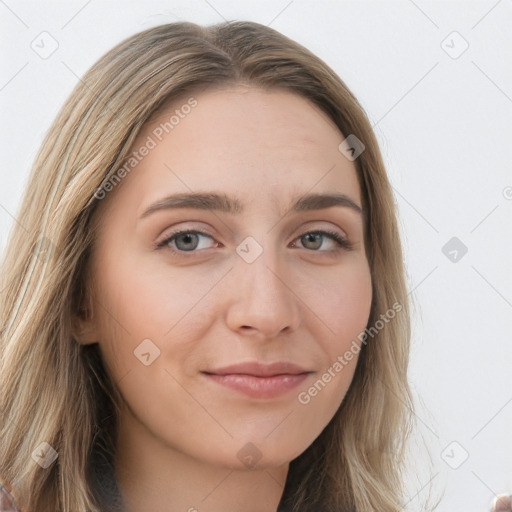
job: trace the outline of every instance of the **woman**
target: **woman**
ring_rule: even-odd
[[[3,262],[1,324],[2,413],[0,479],[5,487],[1,510],[77,512],[95,510],[366,511],[399,512],[407,500],[401,482],[405,444],[411,428],[412,403],[406,376],[410,337],[409,310],[393,196],[374,134],[362,107],[335,73],[308,50],[273,30],[252,22],[232,22],[206,27],[181,22],[156,27],[129,38],[102,57],[78,84],[50,129],[38,155]]]

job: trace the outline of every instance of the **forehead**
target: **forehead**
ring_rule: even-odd
[[[260,203],[266,196],[269,206],[285,208],[290,199],[309,192],[336,192],[346,194],[360,204],[360,193],[354,163],[345,158],[337,148],[344,137],[332,121],[321,109],[302,96],[286,90],[277,89],[265,90],[251,86],[237,85],[228,88],[216,89],[190,95],[184,95],[152,117],[139,134],[131,149],[131,153],[138,152],[145,146],[152,146],[121,185],[126,189],[122,195],[140,210],[150,199],[156,200],[166,192],[190,192],[214,189],[232,193],[247,203]]]
[[[249,148],[242,143],[263,145],[269,147],[286,144],[287,146],[300,145],[304,142],[312,144],[328,144],[342,135],[328,115],[306,98],[287,89],[264,89],[253,86],[239,84],[220,88],[216,88],[193,95],[184,95],[162,110],[153,115],[140,134],[139,139],[164,127],[163,137],[173,132],[175,141],[179,137],[189,137],[191,130],[195,133],[197,141],[224,144],[228,143],[227,136],[233,137],[233,151],[237,146],[245,150]],[[191,109],[186,106],[192,97],[197,104]],[[164,126],[173,117],[172,127]]]

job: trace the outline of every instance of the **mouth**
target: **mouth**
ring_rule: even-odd
[[[290,391],[302,383],[313,372],[293,363],[285,362],[279,362],[268,364],[264,364],[256,362],[249,362],[240,364],[232,365],[209,371],[202,372],[208,379],[222,386],[227,387],[251,397],[263,399],[268,398],[273,398],[284,394]]]

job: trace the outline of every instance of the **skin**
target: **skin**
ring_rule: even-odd
[[[80,326],[80,343],[99,343],[104,361],[125,402],[119,422],[115,474],[128,511],[271,512],[278,508],[290,463],[316,439],[335,414],[351,382],[357,362],[357,355],[307,404],[299,403],[297,394],[311,387],[367,326],[371,302],[371,277],[365,253],[362,216],[350,208],[338,206],[300,213],[289,211],[294,200],[306,193],[341,193],[361,207],[361,197],[354,164],[342,155],[337,146],[345,138],[323,112],[303,97],[287,92],[239,85],[195,94],[198,105],[102,200],[98,211],[99,233],[90,261],[93,309]],[[312,372],[301,385],[275,398],[254,398],[206,379],[203,371],[245,361],[291,361]],[[238,197],[244,208],[243,215],[196,209],[160,210],[138,220],[146,208],[169,194],[212,191]],[[208,236],[177,240],[157,250],[153,245],[167,238],[176,227],[204,231]],[[161,354],[147,367],[134,354],[134,350],[147,338],[159,348]],[[264,250],[258,258],[249,264],[235,250],[250,235]],[[346,250],[327,237],[314,241],[302,235],[321,229],[333,230],[350,241],[352,250]],[[183,103],[178,102],[144,127],[132,149],[140,148],[152,131]],[[237,455],[243,447],[260,460],[250,469]],[[195,253],[182,250],[198,243]]]

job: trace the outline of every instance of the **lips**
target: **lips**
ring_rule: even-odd
[[[311,372],[310,371],[296,364],[288,362],[276,362],[267,364],[256,362],[246,362],[223,367],[218,369],[208,371],[204,373],[219,375],[228,375],[232,374],[251,375],[257,377],[270,377],[280,375],[297,375],[307,373]]]
[[[273,398],[286,393],[301,384],[312,372],[298,365],[287,362],[279,362],[268,364],[264,364],[256,362],[249,362],[223,367],[203,373],[208,379],[220,385],[245,394],[253,398],[265,399]]]

